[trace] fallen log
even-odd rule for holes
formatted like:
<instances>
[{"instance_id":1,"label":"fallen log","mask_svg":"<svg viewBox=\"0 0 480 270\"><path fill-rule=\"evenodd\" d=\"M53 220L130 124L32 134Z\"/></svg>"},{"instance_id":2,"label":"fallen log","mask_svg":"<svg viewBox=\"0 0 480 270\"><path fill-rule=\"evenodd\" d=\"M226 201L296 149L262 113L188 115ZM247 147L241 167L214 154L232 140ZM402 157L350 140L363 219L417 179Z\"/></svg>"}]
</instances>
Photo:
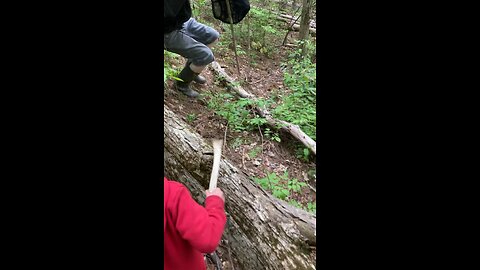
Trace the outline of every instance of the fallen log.
<instances>
[{"instance_id":1,"label":"fallen log","mask_svg":"<svg viewBox=\"0 0 480 270\"><path fill-rule=\"evenodd\" d=\"M271 116L270 112L263 108L255 107L255 109L259 115L267 120L267 124L275 128L279 128L289 133L307 147L312 153L316 155L316 142L305 133L301 130L299 126L289 123L285 121L276 119ZM221 78L227 82L229 89L237 93L241 98L247 98L255 100L256 98L255 96L249 93L240 86L236 85L234 79L230 77L220 65L218 62L214 61L210 66L213 71Z\"/></svg>"},{"instance_id":2,"label":"fallen log","mask_svg":"<svg viewBox=\"0 0 480 270\"><path fill-rule=\"evenodd\" d=\"M290 43L288 43L283 46L287 47L292 48L297 48L298 46L298 45Z\"/></svg>"},{"instance_id":3,"label":"fallen log","mask_svg":"<svg viewBox=\"0 0 480 270\"><path fill-rule=\"evenodd\" d=\"M288 30L296 31L298 32L300 28L300 25L297 23L296 23L292 25L290 24L287 26ZM309 31L312 36L316 36L316 28L311 27L310 26ZM284 20L285 22L290 23L288 20Z\"/></svg>"},{"instance_id":4,"label":"fallen log","mask_svg":"<svg viewBox=\"0 0 480 270\"><path fill-rule=\"evenodd\" d=\"M223 239L229 239L228 243L236 270L264 269L269 270L292 269L315 269L316 256L314 252L316 244L316 216L307 212L289 205L275 198L249 179L247 175L234 166L226 159L222 158L219 171L218 186L223 190L226 200L226 211L230 218L230 226L225 230ZM204 203L204 191L208 188L212 159L212 146L173 113L166 105L164 111L164 161L166 176L182 183L191 191L193 198L200 203Z\"/></svg>"},{"instance_id":5,"label":"fallen log","mask_svg":"<svg viewBox=\"0 0 480 270\"><path fill-rule=\"evenodd\" d=\"M287 30L295 31L296 32L300 31L300 26L299 24L295 24L293 25L289 24L288 23ZM310 30L309 28L310 35L315 36L313 37L317 36L317 29L315 28L310 27ZM285 22L288 22L286 19Z\"/></svg>"},{"instance_id":6,"label":"fallen log","mask_svg":"<svg viewBox=\"0 0 480 270\"><path fill-rule=\"evenodd\" d=\"M285 21L290 23L296 20L297 19L293 16L285 14L279 14L278 16L279 18L277 19ZM309 24L311 28L316 28L316 24L314 20L310 20Z\"/></svg>"},{"instance_id":7,"label":"fallen log","mask_svg":"<svg viewBox=\"0 0 480 270\"><path fill-rule=\"evenodd\" d=\"M290 29L290 30L299 31L300 27L300 25L297 24L293 25ZM315 28L311 28L310 26L309 30L310 34L314 36L316 36L316 30Z\"/></svg>"},{"instance_id":8,"label":"fallen log","mask_svg":"<svg viewBox=\"0 0 480 270\"><path fill-rule=\"evenodd\" d=\"M297 31L297 33L300 29L300 25L298 23L292 24L294 25L290 24L296 19L285 18L285 17L278 16L277 19L284 22L288 23L288 27L287 25L288 30ZM309 31L312 36L316 36L316 29L312 23L310 23L310 26Z\"/></svg>"}]
</instances>

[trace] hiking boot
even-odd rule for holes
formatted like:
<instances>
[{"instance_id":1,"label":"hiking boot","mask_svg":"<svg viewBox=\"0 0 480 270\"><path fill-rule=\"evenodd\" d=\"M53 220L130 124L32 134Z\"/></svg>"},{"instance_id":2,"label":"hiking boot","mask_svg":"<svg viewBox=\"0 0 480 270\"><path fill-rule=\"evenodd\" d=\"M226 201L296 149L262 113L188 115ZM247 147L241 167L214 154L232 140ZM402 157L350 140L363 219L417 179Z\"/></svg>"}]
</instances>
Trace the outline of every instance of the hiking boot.
<instances>
[{"instance_id":1,"label":"hiking boot","mask_svg":"<svg viewBox=\"0 0 480 270\"><path fill-rule=\"evenodd\" d=\"M177 77L181 79L184 81L176 81L175 85L176 89L189 97L195 98L199 96L199 93L190 88L191 83L198 74L192 71L189 66L186 66L180 73Z\"/></svg>"},{"instance_id":2,"label":"hiking boot","mask_svg":"<svg viewBox=\"0 0 480 270\"><path fill-rule=\"evenodd\" d=\"M197 76L195 76L193 81L199 84L203 84L202 85L206 83L207 82L206 78L198 74L195 75ZM188 67L189 67L192 62L189 60L188 59L185 66Z\"/></svg>"},{"instance_id":3,"label":"hiking boot","mask_svg":"<svg viewBox=\"0 0 480 270\"><path fill-rule=\"evenodd\" d=\"M203 84L202 85L206 83L207 82L206 78L200 75L196 75L198 76L195 76L194 81L195 82L199 84Z\"/></svg>"}]
</instances>

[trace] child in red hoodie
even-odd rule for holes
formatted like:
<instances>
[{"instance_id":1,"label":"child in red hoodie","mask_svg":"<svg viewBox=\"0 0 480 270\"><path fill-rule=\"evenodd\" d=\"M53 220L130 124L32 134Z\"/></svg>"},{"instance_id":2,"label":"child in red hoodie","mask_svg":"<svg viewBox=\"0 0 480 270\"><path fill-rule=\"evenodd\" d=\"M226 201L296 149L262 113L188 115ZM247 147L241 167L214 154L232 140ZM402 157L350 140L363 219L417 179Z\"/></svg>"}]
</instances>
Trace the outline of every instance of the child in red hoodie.
<instances>
[{"instance_id":1,"label":"child in red hoodie","mask_svg":"<svg viewBox=\"0 0 480 270\"><path fill-rule=\"evenodd\" d=\"M218 188L212 192L206 191L205 208L194 201L186 187L180 183L164 178L164 270L204 270L206 267L202 253L211 253L216 249L220 242L226 222L226 216L224 208L224 196L222 191Z\"/></svg>"}]
</instances>

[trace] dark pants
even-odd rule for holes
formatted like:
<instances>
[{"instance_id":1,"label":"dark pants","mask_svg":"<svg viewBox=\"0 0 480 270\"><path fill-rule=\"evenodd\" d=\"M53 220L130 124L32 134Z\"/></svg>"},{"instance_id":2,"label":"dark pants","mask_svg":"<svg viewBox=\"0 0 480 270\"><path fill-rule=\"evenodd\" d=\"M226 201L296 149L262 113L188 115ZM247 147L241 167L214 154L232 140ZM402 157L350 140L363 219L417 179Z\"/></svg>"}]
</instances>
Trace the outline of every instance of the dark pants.
<instances>
[{"instance_id":1,"label":"dark pants","mask_svg":"<svg viewBox=\"0 0 480 270\"><path fill-rule=\"evenodd\" d=\"M197 22L195 19L191 18L183 25L182 29L174 31L164 35L164 46L166 50L180 55L186 58L197 66L206 66L214 61L214 56L211 49L206 46L212 43L219 38L219 34L216 30L212 28Z\"/></svg>"}]
</instances>

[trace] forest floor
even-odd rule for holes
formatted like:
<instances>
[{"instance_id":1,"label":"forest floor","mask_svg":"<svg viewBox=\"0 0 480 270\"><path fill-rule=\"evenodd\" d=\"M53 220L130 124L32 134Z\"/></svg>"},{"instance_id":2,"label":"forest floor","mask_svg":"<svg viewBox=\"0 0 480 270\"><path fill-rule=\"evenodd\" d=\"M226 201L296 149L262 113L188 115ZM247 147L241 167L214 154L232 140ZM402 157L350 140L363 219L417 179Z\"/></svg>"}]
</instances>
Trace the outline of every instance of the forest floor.
<instances>
[{"instance_id":1,"label":"forest floor","mask_svg":"<svg viewBox=\"0 0 480 270\"><path fill-rule=\"evenodd\" d=\"M293 193L288 199L294 200L304 206L316 202L316 165L314 160L307 161L298 156L298 149L302 145L288 134L279 133L282 142L266 139L263 130L236 132L227 129L227 121L216 114L214 110L208 108L209 97L211 93L230 93L223 83L219 82L212 69L208 68L202 74L208 81L206 85L192 84L194 88L203 96L197 99L189 98L174 89L172 80L168 81L164 93L164 104L192 127L192 129L205 138L226 138L226 143L222 152L222 158L227 159L238 168L242 170L253 179L266 177L267 173L275 173L279 176L288 170L288 179L295 178L307 184L300 192ZM244 89L255 96L267 99L272 95L284 94L289 91L283 82L283 72L280 65L286 58L291 49L279 46L275 54L269 57L256 55L255 60L249 57L249 53L239 56L240 62L241 78L239 78L233 50L227 48L213 49L217 62L225 69L226 73L240 83ZM226 251L227 247L223 240L218 252L224 264L224 269L231 269ZM174 58L170 64L177 69L183 68L185 60L181 58ZM224 34L228 39L229 33Z\"/></svg>"},{"instance_id":2,"label":"forest floor","mask_svg":"<svg viewBox=\"0 0 480 270\"><path fill-rule=\"evenodd\" d=\"M274 172L278 175L283 175L284 171L288 171L289 178L295 178L308 184L313 188L316 184L316 179L314 173L316 167L314 161L306 162L297 156L296 148L299 143L288 134L280 134L281 142L269 140L258 130L254 132L230 132L227 129L226 144L223 150L222 155L250 176L260 178L265 177L267 172ZM189 98L173 89L173 81L169 81L164 93L164 103L185 121L198 133L205 138L224 137L226 130L227 121L219 116L212 110L207 107L207 97L196 99ZM255 96L268 98L272 91L277 91L284 88L283 83L283 73L280 68L281 52L285 53L284 49L280 48L279 54L273 59L264 58L259 60L257 65L243 64L248 63L246 58L241 60L241 73L248 78L247 83L242 83L243 88ZM228 92L227 88L217 81L211 69L207 68L202 74L208 81L207 85L192 84L194 89L203 94L207 92ZM217 61L231 77L237 78L238 74L231 55L216 55ZM306 186L301 193L295 193L293 199L303 204L310 202L315 202L315 191ZM172 64L180 68L184 66L184 59Z\"/></svg>"}]
</instances>

